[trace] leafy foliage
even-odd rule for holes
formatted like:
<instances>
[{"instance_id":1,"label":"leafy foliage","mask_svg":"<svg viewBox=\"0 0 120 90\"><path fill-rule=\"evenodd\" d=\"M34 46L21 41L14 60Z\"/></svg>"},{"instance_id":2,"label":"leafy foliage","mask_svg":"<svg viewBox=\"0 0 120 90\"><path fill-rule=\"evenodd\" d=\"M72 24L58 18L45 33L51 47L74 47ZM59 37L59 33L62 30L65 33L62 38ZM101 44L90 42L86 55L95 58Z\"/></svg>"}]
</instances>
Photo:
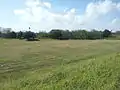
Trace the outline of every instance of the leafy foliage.
<instances>
[{"instance_id":1,"label":"leafy foliage","mask_svg":"<svg viewBox=\"0 0 120 90\"><path fill-rule=\"evenodd\" d=\"M94 40L95 39L102 39L103 37L103 35L101 31L93 30L90 32L88 32L88 39Z\"/></svg>"},{"instance_id":2,"label":"leafy foliage","mask_svg":"<svg viewBox=\"0 0 120 90\"><path fill-rule=\"evenodd\" d=\"M103 37L108 37L112 35L111 31L110 31L106 29L103 31Z\"/></svg>"},{"instance_id":3,"label":"leafy foliage","mask_svg":"<svg viewBox=\"0 0 120 90\"><path fill-rule=\"evenodd\" d=\"M42 38L40 39L49 38L63 40L75 39L84 40L91 40L102 39L106 38L104 39L108 38L106 39L111 38L115 38L117 35L117 38L120 34L119 34L120 32L118 31L114 33L113 33L109 30L105 29L104 31L99 31L94 29L90 31L84 30L71 30L73 31L65 30L58 29L54 29L49 32L43 32L35 33L30 31L22 32L23 31L16 32L8 30L6 31L0 32L0 37L3 38L14 38L23 39L27 39L28 41L30 40L34 40L36 38Z\"/></svg>"},{"instance_id":4,"label":"leafy foliage","mask_svg":"<svg viewBox=\"0 0 120 90\"><path fill-rule=\"evenodd\" d=\"M29 41L31 41L35 39L36 38L36 34L34 32L28 31L26 32L25 32L23 36L25 40L26 39Z\"/></svg>"},{"instance_id":5,"label":"leafy foliage","mask_svg":"<svg viewBox=\"0 0 120 90\"><path fill-rule=\"evenodd\" d=\"M51 30L50 33L50 37L54 39L59 39L63 40L72 39L78 39L83 40L88 39L93 40L98 39L102 39L108 37L109 37L111 32L108 30L110 33L106 33L105 31L105 33L101 31L94 30L90 31L84 30L77 30L73 31L65 30L66 31L60 30Z\"/></svg>"},{"instance_id":6,"label":"leafy foliage","mask_svg":"<svg viewBox=\"0 0 120 90\"><path fill-rule=\"evenodd\" d=\"M37 35L38 38L49 38L49 33L45 32L39 32Z\"/></svg>"},{"instance_id":7,"label":"leafy foliage","mask_svg":"<svg viewBox=\"0 0 120 90\"><path fill-rule=\"evenodd\" d=\"M25 34L21 31L17 33L17 37L18 39L22 39L23 38L23 34Z\"/></svg>"},{"instance_id":8,"label":"leafy foliage","mask_svg":"<svg viewBox=\"0 0 120 90\"><path fill-rule=\"evenodd\" d=\"M62 30L51 30L50 33L50 37L53 39L60 39L62 35Z\"/></svg>"}]
</instances>

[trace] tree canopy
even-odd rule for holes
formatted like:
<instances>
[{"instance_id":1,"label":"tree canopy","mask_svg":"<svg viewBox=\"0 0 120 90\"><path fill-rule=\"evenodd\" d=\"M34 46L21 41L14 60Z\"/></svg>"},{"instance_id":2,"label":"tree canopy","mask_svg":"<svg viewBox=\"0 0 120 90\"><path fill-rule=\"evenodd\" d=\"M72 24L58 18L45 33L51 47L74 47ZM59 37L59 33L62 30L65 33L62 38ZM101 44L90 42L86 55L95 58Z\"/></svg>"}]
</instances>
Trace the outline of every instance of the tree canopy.
<instances>
[{"instance_id":1,"label":"tree canopy","mask_svg":"<svg viewBox=\"0 0 120 90\"><path fill-rule=\"evenodd\" d=\"M42 32L36 33L29 31L24 32L22 31L17 32L8 30L6 31L0 32L0 37L3 38L14 38L21 39L25 39L29 41L29 40L31 41L36 39L34 38L48 38L55 39L64 40L75 39L84 40L88 39L89 40L102 39L107 38L112 36L113 34L110 30L106 29L103 31L99 31L94 29L90 31L84 30L71 30L73 31L65 30L57 29L53 29L49 32ZM119 32L118 30L115 34L114 32L114 36L117 35L119 35L120 30Z\"/></svg>"}]
</instances>

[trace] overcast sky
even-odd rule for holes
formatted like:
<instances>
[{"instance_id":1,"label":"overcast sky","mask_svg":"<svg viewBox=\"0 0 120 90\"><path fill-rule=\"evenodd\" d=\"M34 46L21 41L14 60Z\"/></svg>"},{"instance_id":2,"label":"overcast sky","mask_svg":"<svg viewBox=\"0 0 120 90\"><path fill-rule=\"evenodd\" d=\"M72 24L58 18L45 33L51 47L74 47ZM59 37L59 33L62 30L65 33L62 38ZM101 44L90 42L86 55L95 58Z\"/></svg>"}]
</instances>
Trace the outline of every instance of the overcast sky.
<instances>
[{"instance_id":1,"label":"overcast sky","mask_svg":"<svg viewBox=\"0 0 120 90\"><path fill-rule=\"evenodd\" d=\"M120 0L0 0L0 12L1 10L0 17L0 27L10 27L17 31L21 30L25 30L28 29L29 26L31 26L32 31L36 31L45 30L49 31L49 30L57 28L64 29L70 29L70 30L82 28L91 29L93 28L98 29L104 29L106 28L115 30L119 30L120 28Z\"/></svg>"}]
</instances>

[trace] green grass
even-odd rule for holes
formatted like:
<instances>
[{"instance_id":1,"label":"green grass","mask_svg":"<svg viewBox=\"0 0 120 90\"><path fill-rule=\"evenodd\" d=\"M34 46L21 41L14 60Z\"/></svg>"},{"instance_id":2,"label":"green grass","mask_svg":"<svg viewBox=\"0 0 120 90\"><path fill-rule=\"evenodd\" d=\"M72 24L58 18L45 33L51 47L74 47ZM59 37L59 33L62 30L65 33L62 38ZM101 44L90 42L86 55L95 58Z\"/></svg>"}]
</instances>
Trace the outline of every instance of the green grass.
<instances>
[{"instance_id":1,"label":"green grass","mask_svg":"<svg viewBox=\"0 0 120 90\"><path fill-rule=\"evenodd\" d=\"M14 40L0 39L0 90L120 90L120 41L118 40L93 40L95 41L89 40L69 40L65 41L51 40L41 40L37 42L27 42L23 40Z\"/></svg>"}]
</instances>

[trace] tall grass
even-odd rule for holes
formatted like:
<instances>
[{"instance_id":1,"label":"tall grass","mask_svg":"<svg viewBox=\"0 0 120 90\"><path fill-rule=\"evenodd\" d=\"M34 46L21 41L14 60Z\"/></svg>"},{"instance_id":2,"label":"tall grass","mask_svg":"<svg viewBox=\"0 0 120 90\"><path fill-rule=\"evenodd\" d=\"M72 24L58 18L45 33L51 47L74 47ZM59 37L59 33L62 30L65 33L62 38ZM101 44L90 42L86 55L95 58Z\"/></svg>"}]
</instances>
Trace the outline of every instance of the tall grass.
<instances>
[{"instance_id":1,"label":"tall grass","mask_svg":"<svg viewBox=\"0 0 120 90\"><path fill-rule=\"evenodd\" d=\"M71 40L66 41L48 40L43 40L36 42L30 42L15 40L6 40L2 39L4 40L0 40L0 90L119 90L120 88L120 50L119 45L120 47L120 41L116 40L115 41L109 40L97 40L93 41L89 40L83 41L75 40L77 41Z\"/></svg>"}]
</instances>

